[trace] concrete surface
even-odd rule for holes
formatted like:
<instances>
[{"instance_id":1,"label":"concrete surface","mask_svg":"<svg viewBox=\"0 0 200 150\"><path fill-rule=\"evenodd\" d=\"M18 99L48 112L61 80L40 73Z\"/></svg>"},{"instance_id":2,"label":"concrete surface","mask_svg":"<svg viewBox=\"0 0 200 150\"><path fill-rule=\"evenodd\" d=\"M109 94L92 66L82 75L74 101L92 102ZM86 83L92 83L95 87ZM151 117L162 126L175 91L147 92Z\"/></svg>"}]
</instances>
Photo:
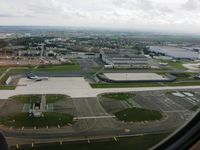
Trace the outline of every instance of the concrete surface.
<instances>
[{"instance_id":1,"label":"concrete surface","mask_svg":"<svg viewBox=\"0 0 200 150\"><path fill-rule=\"evenodd\" d=\"M27 94L63 94L73 97L71 98L88 97L95 97L101 93L118 92L140 91L149 91L164 90L185 89L195 89L200 88L200 86L177 86L169 87L171 86L163 87L149 87L129 88L98 88L100 89L91 88L88 82L82 77L63 77L61 78L51 78L50 77L48 81L42 81L38 82L30 80L26 78L21 78L17 87L15 90L0 90L0 99L7 99L12 96L16 95Z\"/></svg>"},{"instance_id":2,"label":"concrete surface","mask_svg":"<svg viewBox=\"0 0 200 150\"><path fill-rule=\"evenodd\" d=\"M108 78L112 80L117 80L115 81L121 80L119 81L124 80L134 80L132 81L139 80L167 80L169 79L164 76L160 75L159 75L155 73L105 73L104 75Z\"/></svg>"},{"instance_id":3,"label":"concrete surface","mask_svg":"<svg viewBox=\"0 0 200 150\"><path fill-rule=\"evenodd\" d=\"M199 66L200 68L200 63L195 63L197 64L183 64L184 67L190 70L200 70Z\"/></svg>"}]
</instances>

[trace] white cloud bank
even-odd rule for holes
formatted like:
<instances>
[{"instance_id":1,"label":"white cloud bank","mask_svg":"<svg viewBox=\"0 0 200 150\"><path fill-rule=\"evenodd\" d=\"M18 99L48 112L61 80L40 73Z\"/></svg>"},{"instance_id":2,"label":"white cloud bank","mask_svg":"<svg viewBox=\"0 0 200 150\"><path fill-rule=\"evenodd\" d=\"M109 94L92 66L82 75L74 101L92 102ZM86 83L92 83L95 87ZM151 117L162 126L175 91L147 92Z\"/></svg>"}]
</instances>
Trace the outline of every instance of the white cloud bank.
<instances>
[{"instance_id":1,"label":"white cloud bank","mask_svg":"<svg viewBox=\"0 0 200 150\"><path fill-rule=\"evenodd\" d=\"M174 31L191 32L195 33L200 33L200 0L131 0L0 0L0 25L39 25L62 26L73 26L115 28L130 29L153 30Z\"/></svg>"}]
</instances>

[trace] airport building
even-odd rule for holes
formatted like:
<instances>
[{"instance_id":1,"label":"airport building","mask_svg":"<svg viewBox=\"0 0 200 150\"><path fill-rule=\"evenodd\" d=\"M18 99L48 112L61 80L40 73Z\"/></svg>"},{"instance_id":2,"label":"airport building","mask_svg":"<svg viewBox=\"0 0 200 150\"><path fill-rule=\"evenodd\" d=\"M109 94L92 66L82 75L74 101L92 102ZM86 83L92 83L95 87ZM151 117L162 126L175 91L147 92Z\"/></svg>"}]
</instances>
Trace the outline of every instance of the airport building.
<instances>
[{"instance_id":1,"label":"airport building","mask_svg":"<svg viewBox=\"0 0 200 150\"><path fill-rule=\"evenodd\" d=\"M160 54L171 57L175 59L187 59L194 60L199 58L199 52L191 50L189 50L181 48L174 47L168 46L150 46L149 50L152 52L159 54Z\"/></svg>"},{"instance_id":2,"label":"airport building","mask_svg":"<svg viewBox=\"0 0 200 150\"><path fill-rule=\"evenodd\" d=\"M47 53L46 52L46 45L44 44L41 45L41 50L40 57L45 57Z\"/></svg>"},{"instance_id":3,"label":"airport building","mask_svg":"<svg viewBox=\"0 0 200 150\"><path fill-rule=\"evenodd\" d=\"M70 56L73 58L81 58L85 59L94 58L99 58L99 53L85 52L71 52Z\"/></svg>"},{"instance_id":4,"label":"airport building","mask_svg":"<svg viewBox=\"0 0 200 150\"><path fill-rule=\"evenodd\" d=\"M116 68L150 68L150 66L148 62L148 58L142 55L138 55L134 54L129 50L101 50L100 52L100 56L103 62L107 64L105 67Z\"/></svg>"}]
</instances>

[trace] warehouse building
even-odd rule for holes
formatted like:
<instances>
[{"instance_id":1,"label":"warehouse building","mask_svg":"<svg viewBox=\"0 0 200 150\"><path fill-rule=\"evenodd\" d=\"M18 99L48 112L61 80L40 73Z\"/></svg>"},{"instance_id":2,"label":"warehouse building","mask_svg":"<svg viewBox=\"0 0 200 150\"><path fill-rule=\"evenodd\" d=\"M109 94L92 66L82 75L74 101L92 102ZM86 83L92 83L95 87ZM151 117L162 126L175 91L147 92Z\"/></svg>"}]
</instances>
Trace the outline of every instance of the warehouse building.
<instances>
[{"instance_id":1,"label":"warehouse building","mask_svg":"<svg viewBox=\"0 0 200 150\"><path fill-rule=\"evenodd\" d=\"M104 65L107 66L109 66L113 68L150 68L150 66L148 62L148 58L142 55L137 55L131 52L131 50L101 50L100 52L100 56L102 61L108 65Z\"/></svg>"},{"instance_id":2,"label":"warehouse building","mask_svg":"<svg viewBox=\"0 0 200 150\"><path fill-rule=\"evenodd\" d=\"M149 50L152 52L159 54L160 54L171 57L175 59L187 59L194 60L199 58L199 52L193 51L194 50L189 50L181 48L166 46L150 46Z\"/></svg>"}]
</instances>

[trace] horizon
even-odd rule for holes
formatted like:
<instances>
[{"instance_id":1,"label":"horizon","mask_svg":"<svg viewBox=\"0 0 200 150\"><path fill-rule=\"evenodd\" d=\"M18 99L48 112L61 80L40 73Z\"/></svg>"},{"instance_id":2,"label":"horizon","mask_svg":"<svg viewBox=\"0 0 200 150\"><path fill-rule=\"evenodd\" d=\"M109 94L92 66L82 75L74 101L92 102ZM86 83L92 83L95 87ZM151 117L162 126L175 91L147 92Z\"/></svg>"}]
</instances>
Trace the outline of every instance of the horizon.
<instances>
[{"instance_id":1,"label":"horizon","mask_svg":"<svg viewBox=\"0 0 200 150\"><path fill-rule=\"evenodd\" d=\"M14 28L12 27L21 28L26 28L41 29L39 28L46 29L50 29L67 30L79 30L100 31L118 32L136 33L144 33L148 34L163 35L181 36L200 36L200 33L186 32L172 31L159 30L135 29L120 28L116 28L102 27L95 27L77 26L61 26L43 25L0 25L0 28Z\"/></svg>"},{"instance_id":2,"label":"horizon","mask_svg":"<svg viewBox=\"0 0 200 150\"><path fill-rule=\"evenodd\" d=\"M83 0L76 0L72 1L66 0L32 0L28 1L24 0L9 1L5 0L0 0L0 7L1 11L0 16L0 26L42 26L65 27L92 28L119 30L140 31L180 33L192 34L196 34L200 35L200 20L196 19L200 17L200 0L175 0L177 1L169 0L167 1L153 0L93 0L81 1Z\"/></svg>"}]
</instances>

